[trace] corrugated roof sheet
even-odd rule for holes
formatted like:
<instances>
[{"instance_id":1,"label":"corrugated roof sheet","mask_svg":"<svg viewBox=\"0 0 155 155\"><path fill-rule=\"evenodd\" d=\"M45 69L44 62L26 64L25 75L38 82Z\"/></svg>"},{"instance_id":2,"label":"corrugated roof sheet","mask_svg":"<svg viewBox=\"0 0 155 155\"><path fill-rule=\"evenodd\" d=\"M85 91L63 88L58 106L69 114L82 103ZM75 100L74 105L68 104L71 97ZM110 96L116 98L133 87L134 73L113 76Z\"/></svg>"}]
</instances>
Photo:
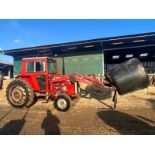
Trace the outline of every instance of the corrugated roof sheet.
<instances>
[{"instance_id":1,"label":"corrugated roof sheet","mask_svg":"<svg viewBox=\"0 0 155 155\"><path fill-rule=\"evenodd\" d=\"M139 39L141 40L146 37L153 37L155 36L155 32L148 32L150 33L145 33L130 35L119 36L113 37L101 38L86 40L77 41L64 43L54 44L39 46L24 48L15 49L9 50L4 50L4 53L8 55L14 52L30 51L35 50L45 49L52 48L57 48L62 47L73 46L85 44L96 43L103 43L103 45L107 43L105 42L111 42L124 40L133 39Z\"/></svg>"},{"instance_id":2,"label":"corrugated roof sheet","mask_svg":"<svg viewBox=\"0 0 155 155\"><path fill-rule=\"evenodd\" d=\"M5 65L11 65L12 67L13 63L12 63L0 61L0 64Z\"/></svg>"}]
</instances>

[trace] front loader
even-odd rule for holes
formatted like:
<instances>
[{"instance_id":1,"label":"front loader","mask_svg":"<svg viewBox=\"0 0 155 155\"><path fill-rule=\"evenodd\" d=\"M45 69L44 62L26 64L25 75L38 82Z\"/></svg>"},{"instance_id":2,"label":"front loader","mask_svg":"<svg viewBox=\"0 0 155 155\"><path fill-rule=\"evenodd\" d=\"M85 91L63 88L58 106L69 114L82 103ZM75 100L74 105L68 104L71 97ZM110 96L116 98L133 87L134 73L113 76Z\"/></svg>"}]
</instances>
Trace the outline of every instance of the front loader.
<instances>
[{"instance_id":1,"label":"front loader","mask_svg":"<svg viewBox=\"0 0 155 155\"><path fill-rule=\"evenodd\" d=\"M106 93L109 94L113 91L115 91L113 99L114 105L115 107L116 103L116 96L117 92L121 94L124 94L129 92L147 87L148 83L148 78L143 66L141 64L137 59L130 60L124 64L125 68L118 66L109 72L106 76L106 80L109 84L107 87L105 82L101 82L96 78L92 76L86 76L75 74L61 75L59 72L58 65L54 59L46 57L36 57L34 58L24 58L22 61L22 67L21 72L8 86L6 92L7 99L10 104L14 107L20 108L25 106L26 107L30 107L34 102L37 97L42 96L46 99L46 103L50 100L54 100L54 106L57 110L62 111L66 111L70 108L73 98L80 96L80 83L85 83L89 85L97 87L101 89Z\"/></svg>"}]
</instances>

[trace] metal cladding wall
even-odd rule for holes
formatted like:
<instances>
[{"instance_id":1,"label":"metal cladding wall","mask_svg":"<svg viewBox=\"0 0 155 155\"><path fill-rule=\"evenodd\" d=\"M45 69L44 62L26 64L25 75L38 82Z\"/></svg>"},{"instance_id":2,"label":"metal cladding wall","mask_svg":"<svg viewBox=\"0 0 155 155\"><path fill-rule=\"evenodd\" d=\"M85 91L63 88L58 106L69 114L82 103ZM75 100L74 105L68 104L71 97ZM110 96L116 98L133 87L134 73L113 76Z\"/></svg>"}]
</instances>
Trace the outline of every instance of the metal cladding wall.
<instances>
[{"instance_id":1,"label":"metal cladding wall","mask_svg":"<svg viewBox=\"0 0 155 155\"><path fill-rule=\"evenodd\" d=\"M93 74L91 73L98 74L104 74L104 59L103 61L104 56L102 52L96 51L89 51L91 52L83 53L85 52L79 53L73 53L61 54L57 56L59 57L54 57L54 59L56 59L58 64L60 73L63 74L77 73L80 74ZM26 57L21 57L19 58L15 57L14 60L14 75L16 75L20 73L22 65L21 61L23 60L21 59ZM39 55L42 56L51 56L49 55ZM36 56L32 56L30 57L34 57Z\"/></svg>"},{"instance_id":2,"label":"metal cladding wall","mask_svg":"<svg viewBox=\"0 0 155 155\"><path fill-rule=\"evenodd\" d=\"M16 75L20 74L21 69L22 65L22 58L14 58L14 64L13 69L14 75Z\"/></svg>"},{"instance_id":3,"label":"metal cladding wall","mask_svg":"<svg viewBox=\"0 0 155 155\"><path fill-rule=\"evenodd\" d=\"M93 73L98 74L102 74L103 71L102 66L102 54L86 54L88 55L84 55L80 56L82 55L77 56L65 57L64 63L65 65L65 73L67 74L72 73L87 74L91 74Z\"/></svg>"}]
</instances>

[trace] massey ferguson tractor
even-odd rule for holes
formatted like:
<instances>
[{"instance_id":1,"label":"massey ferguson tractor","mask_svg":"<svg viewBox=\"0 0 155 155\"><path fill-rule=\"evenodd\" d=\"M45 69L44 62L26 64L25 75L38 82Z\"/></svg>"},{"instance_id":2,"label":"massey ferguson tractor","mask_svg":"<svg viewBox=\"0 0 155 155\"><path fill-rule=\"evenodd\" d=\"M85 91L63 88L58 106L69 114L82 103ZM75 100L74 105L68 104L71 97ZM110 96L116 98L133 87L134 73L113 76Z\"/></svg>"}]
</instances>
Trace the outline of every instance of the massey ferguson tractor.
<instances>
[{"instance_id":1,"label":"massey ferguson tractor","mask_svg":"<svg viewBox=\"0 0 155 155\"><path fill-rule=\"evenodd\" d=\"M10 83L7 88L6 93L7 99L10 104L14 107L19 107L17 108L26 107L30 107L34 103L37 98L41 96L45 98L47 103L50 99L54 101L54 106L57 110L62 111L67 111L72 103L72 99L80 96L80 83L85 83L88 85L97 87L101 89L106 93L109 94L113 91L115 92L113 99L114 105L116 105L116 97L117 91L120 95L125 94L129 92L144 88L148 86L148 77L140 61L136 59L132 59L121 64L111 69L108 74L105 75L105 82L100 81L96 78L92 76L86 76L75 74L62 75L59 73L57 61L53 59L46 57L37 57L35 58L24 58L22 61L22 66L21 73L12 81Z\"/></svg>"}]
</instances>

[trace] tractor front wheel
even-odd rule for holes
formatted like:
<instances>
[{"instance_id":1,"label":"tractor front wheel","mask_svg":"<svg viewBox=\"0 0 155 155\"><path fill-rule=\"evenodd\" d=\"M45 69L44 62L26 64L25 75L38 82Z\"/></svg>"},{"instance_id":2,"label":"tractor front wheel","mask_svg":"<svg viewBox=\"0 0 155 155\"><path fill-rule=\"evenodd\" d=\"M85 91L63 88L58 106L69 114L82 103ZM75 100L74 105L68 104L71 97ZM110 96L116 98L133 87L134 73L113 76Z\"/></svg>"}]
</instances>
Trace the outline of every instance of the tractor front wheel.
<instances>
[{"instance_id":1,"label":"tractor front wheel","mask_svg":"<svg viewBox=\"0 0 155 155\"><path fill-rule=\"evenodd\" d=\"M18 79L17 80L13 80L8 86L6 91L6 95L7 99L11 106L16 107L20 108L25 106L28 107L34 102L34 93L32 87L25 81Z\"/></svg>"},{"instance_id":2,"label":"tractor front wheel","mask_svg":"<svg viewBox=\"0 0 155 155\"><path fill-rule=\"evenodd\" d=\"M65 112L65 111L69 110L71 102L71 98L67 95L65 94L62 94L58 95L54 102L54 107L59 111Z\"/></svg>"}]
</instances>

